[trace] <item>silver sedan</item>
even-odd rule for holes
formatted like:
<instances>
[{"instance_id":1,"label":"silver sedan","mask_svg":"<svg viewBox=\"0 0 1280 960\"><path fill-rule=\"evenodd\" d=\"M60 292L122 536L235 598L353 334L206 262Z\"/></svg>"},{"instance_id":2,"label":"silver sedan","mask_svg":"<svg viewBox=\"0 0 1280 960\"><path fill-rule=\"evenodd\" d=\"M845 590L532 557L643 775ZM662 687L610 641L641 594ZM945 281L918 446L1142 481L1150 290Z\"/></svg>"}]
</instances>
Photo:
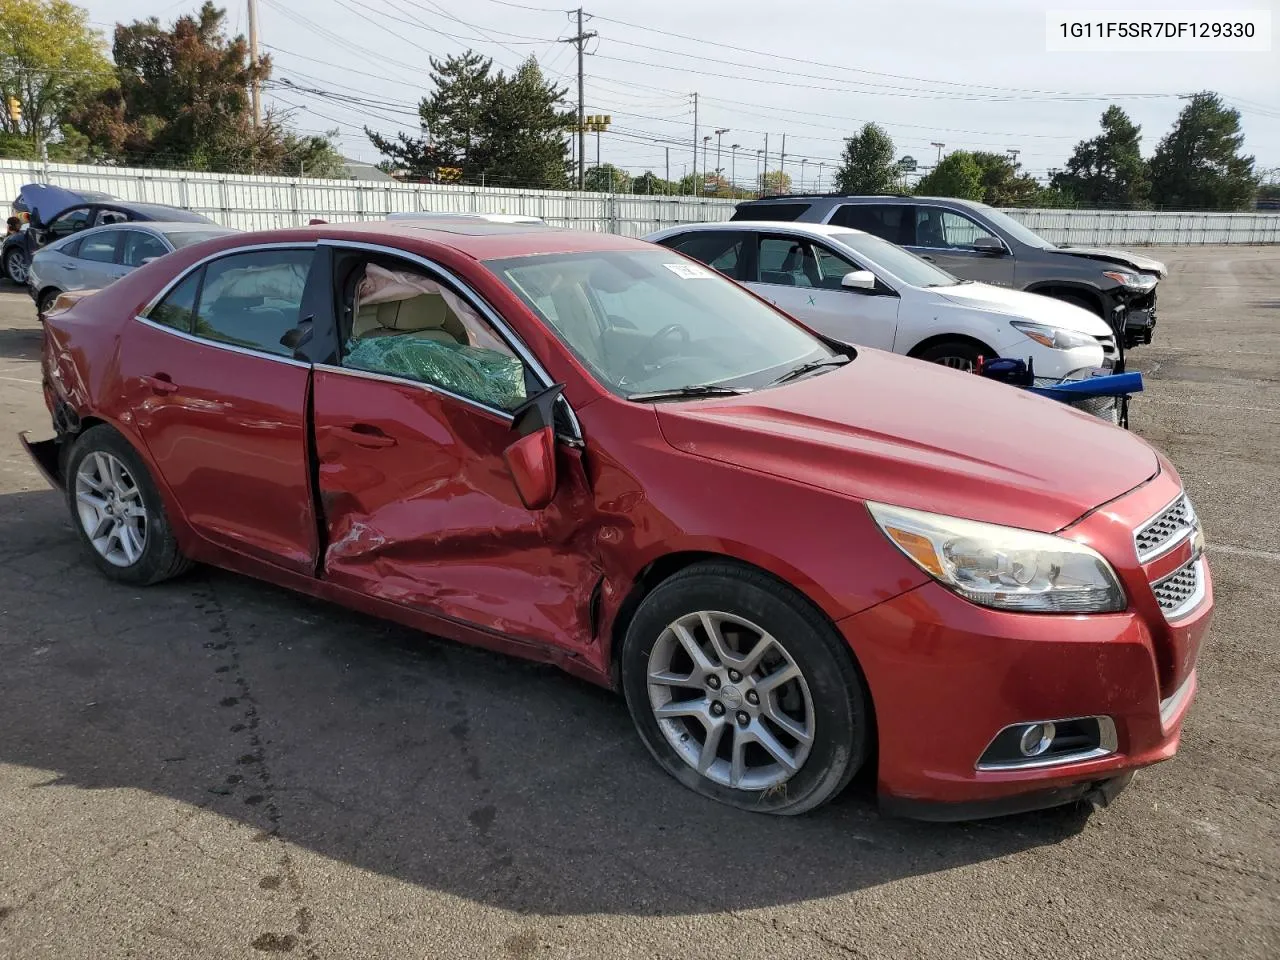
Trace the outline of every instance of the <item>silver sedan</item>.
<instances>
[{"instance_id":1,"label":"silver sedan","mask_svg":"<svg viewBox=\"0 0 1280 960\"><path fill-rule=\"evenodd\" d=\"M78 232L41 249L33 256L28 275L28 289L37 306L37 312L43 317L61 292L105 287L134 269L177 249L234 232L208 223L186 222L134 222L100 226Z\"/></svg>"}]
</instances>

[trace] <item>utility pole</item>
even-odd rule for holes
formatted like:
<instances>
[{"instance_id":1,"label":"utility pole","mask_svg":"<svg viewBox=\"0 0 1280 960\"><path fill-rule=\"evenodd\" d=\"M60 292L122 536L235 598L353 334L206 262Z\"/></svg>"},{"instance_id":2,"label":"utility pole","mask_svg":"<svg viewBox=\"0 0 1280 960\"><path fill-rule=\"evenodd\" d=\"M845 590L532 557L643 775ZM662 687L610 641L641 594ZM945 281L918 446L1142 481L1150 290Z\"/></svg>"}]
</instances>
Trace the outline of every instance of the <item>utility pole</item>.
<instances>
[{"instance_id":1,"label":"utility pole","mask_svg":"<svg viewBox=\"0 0 1280 960\"><path fill-rule=\"evenodd\" d=\"M800 187L803 192L804 186L804 177L805 167L807 162L807 158L802 157L800 162L801 164Z\"/></svg>"},{"instance_id":2,"label":"utility pole","mask_svg":"<svg viewBox=\"0 0 1280 960\"><path fill-rule=\"evenodd\" d=\"M756 148L757 162L757 170L756 187L755 191L758 197L760 195L762 186L761 175L761 160L763 149L761 148Z\"/></svg>"},{"instance_id":3,"label":"utility pole","mask_svg":"<svg viewBox=\"0 0 1280 960\"><path fill-rule=\"evenodd\" d=\"M943 147L944 148L946 143L935 142L931 142L931 146L936 147L938 152L937 159L937 163L941 163Z\"/></svg>"},{"instance_id":4,"label":"utility pole","mask_svg":"<svg viewBox=\"0 0 1280 960\"><path fill-rule=\"evenodd\" d=\"M785 165L786 151L785 152L786 137L785 132L782 136L782 143L780 155L780 181L779 186L781 187L783 183L782 176L785 172Z\"/></svg>"},{"instance_id":5,"label":"utility pole","mask_svg":"<svg viewBox=\"0 0 1280 960\"><path fill-rule=\"evenodd\" d=\"M670 180L670 148L668 145L665 149L665 157L666 155L665 168L664 193L665 194L669 192Z\"/></svg>"},{"instance_id":6,"label":"utility pole","mask_svg":"<svg viewBox=\"0 0 1280 960\"><path fill-rule=\"evenodd\" d=\"M731 172L730 183L731 191L736 188L736 150L742 146L736 143L731 145Z\"/></svg>"},{"instance_id":7,"label":"utility pole","mask_svg":"<svg viewBox=\"0 0 1280 960\"><path fill-rule=\"evenodd\" d=\"M767 182L768 172L768 158L769 154L768 145L768 134L766 131L764 143L763 171L763 177L759 182L759 190L762 197L765 193L765 186Z\"/></svg>"},{"instance_id":8,"label":"utility pole","mask_svg":"<svg viewBox=\"0 0 1280 960\"><path fill-rule=\"evenodd\" d=\"M582 191L585 187L585 134L586 130L585 117L584 72L585 41L598 35L595 31L583 32L583 10L580 6L576 9L577 35L560 41L573 44L577 47L578 83L578 131L577 145L578 167L578 189Z\"/></svg>"},{"instance_id":9,"label":"utility pole","mask_svg":"<svg viewBox=\"0 0 1280 960\"><path fill-rule=\"evenodd\" d=\"M261 104L260 81L257 75L259 56L257 21L257 0L248 0L248 19L250 54L251 66L255 72L251 88L251 98L254 129L257 130L261 125Z\"/></svg>"},{"instance_id":10,"label":"utility pole","mask_svg":"<svg viewBox=\"0 0 1280 960\"><path fill-rule=\"evenodd\" d=\"M822 191L822 180L823 174L824 162L819 162L819 167L817 191L820 195Z\"/></svg>"},{"instance_id":11,"label":"utility pole","mask_svg":"<svg viewBox=\"0 0 1280 960\"><path fill-rule=\"evenodd\" d=\"M697 146L698 142L698 92L692 93L693 101L693 194L697 195L700 191L697 186L698 180Z\"/></svg>"},{"instance_id":12,"label":"utility pole","mask_svg":"<svg viewBox=\"0 0 1280 960\"><path fill-rule=\"evenodd\" d=\"M702 139L703 143L703 181L699 188L699 194L705 194L705 174L708 166L709 141L712 135L704 135Z\"/></svg>"},{"instance_id":13,"label":"utility pole","mask_svg":"<svg viewBox=\"0 0 1280 960\"><path fill-rule=\"evenodd\" d=\"M1009 148L1006 152L1009 156L1012 163L1015 168L1018 166L1017 158L1021 151L1015 148Z\"/></svg>"},{"instance_id":14,"label":"utility pole","mask_svg":"<svg viewBox=\"0 0 1280 960\"><path fill-rule=\"evenodd\" d=\"M723 134L729 132L728 128L721 128L715 130L717 142L717 150L716 173L718 177L721 173L722 169L721 162L721 138Z\"/></svg>"}]
</instances>

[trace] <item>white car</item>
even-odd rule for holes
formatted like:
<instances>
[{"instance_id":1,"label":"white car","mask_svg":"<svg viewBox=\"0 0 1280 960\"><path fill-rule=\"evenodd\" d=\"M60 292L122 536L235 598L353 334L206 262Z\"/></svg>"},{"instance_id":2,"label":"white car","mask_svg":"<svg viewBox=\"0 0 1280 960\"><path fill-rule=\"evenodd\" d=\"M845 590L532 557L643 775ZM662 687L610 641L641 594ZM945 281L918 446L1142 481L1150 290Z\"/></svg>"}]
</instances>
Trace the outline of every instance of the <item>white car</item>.
<instances>
[{"instance_id":1,"label":"white car","mask_svg":"<svg viewBox=\"0 0 1280 960\"><path fill-rule=\"evenodd\" d=\"M1114 331L1101 318L1080 307L1044 296L960 279L904 249L865 232L823 224L735 221L676 226L652 233L644 238L690 256L742 283L783 310L823 334L843 342L886 350L962 369L973 369L979 356L1029 359L1039 382L1086 377L1093 369L1113 367L1117 354Z\"/></svg>"}]
</instances>

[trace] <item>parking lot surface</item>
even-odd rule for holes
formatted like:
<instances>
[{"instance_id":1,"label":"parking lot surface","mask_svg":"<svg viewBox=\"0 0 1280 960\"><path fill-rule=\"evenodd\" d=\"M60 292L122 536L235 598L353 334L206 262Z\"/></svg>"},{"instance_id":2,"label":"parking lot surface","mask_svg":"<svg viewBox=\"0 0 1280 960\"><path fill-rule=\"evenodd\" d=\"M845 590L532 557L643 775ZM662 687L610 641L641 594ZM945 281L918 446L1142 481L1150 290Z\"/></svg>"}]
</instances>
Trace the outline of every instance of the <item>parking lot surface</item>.
<instances>
[{"instance_id":1,"label":"parking lot surface","mask_svg":"<svg viewBox=\"0 0 1280 960\"><path fill-rule=\"evenodd\" d=\"M1132 405L1132 427L1172 457L1205 521L1219 609L1200 661L1201 689L1175 760L1142 772L1108 810L1062 810L970 824L938 825L881 819L864 778L826 809L790 820L741 813L703 800L662 774L639 743L620 699L556 672L444 642L212 569L140 592L106 582L82 557L63 503L26 460L14 434L51 431L39 390L39 326L25 292L0 292L0 958L239 957L494 958L1145 957L1277 958L1280 945L1280 250L1204 247L1157 251L1173 271L1161 288L1156 342L1130 354L1148 388Z\"/></svg>"}]
</instances>

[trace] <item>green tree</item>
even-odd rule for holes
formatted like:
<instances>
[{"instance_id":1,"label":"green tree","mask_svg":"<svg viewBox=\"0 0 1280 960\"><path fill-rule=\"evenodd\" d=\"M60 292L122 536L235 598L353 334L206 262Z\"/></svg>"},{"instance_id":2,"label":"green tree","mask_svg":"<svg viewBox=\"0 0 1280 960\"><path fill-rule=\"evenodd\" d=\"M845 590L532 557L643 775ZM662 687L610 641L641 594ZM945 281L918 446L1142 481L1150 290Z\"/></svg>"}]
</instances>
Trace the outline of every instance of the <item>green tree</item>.
<instances>
[{"instance_id":1,"label":"green tree","mask_svg":"<svg viewBox=\"0 0 1280 960\"><path fill-rule=\"evenodd\" d=\"M38 155L39 144L51 141L67 142L60 129L66 118L114 82L111 65L105 55L105 42L99 33L89 28L88 12L64 0L0 0L0 95L5 99L0 112L0 128L6 136L7 155L21 154L24 148L12 137L21 137L30 143L31 156ZM11 97L21 104L21 120L14 121L6 108Z\"/></svg>"},{"instance_id":2,"label":"green tree","mask_svg":"<svg viewBox=\"0 0 1280 960\"><path fill-rule=\"evenodd\" d=\"M678 184L664 180L651 171L646 172L634 178L631 185L631 192L636 194L651 195L660 195L675 194L679 192Z\"/></svg>"},{"instance_id":3,"label":"green tree","mask_svg":"<svg viewBox=\"0 0 1280 960\"><path fill-rule=\"evenodd\" d=\"M621 193L634 192L631 178L626 172L609 163L605 163L599 166L587 167L584 173L584 187L586 191L613 193Z\"/></svg>"},{"instance_id":4,"label":"green tree","mask_svg":"<svg viewBox=\"0 0 1280 960\"><path fill-rule=\"evenodd\" d=\"M283 134L282 155L278 164L278 172L317 178L342 178L345 174L346 163L338 146L339 130L335 128L322 135L301 135L290 132Z\"/></svg>"},{"instance_id":5,"label":"green tree","mask_svg":"<svg viewBox=\"0 0 1280 960\"><path fill-rule=\"evenodd\" d=\"M981 201L984 195L983 170L970 152L957 150L948 155L920 180L914 192L919 195L949 197Z\"/></svg>"},{"instance_id":6,"label":"green tree","mask_svg":"<svg viewBox=\"0 0 1280 960\"><path fill-rule=\"evenodd\" d=\"M765 195L777 195L790 193L792 188L792 178L782 170L766 171L760 175L757 182L761 193Z\"/></svg>"},{"instance_id":7,"label":"green tree","mask_svg":"<svg viewBox=\"0 0 1280 960\"><path fill-rule=\"evenodd\" d=\"M873 123L866 123L858 135L847 139L840 166L835 173L835 186L838 193L873 195L897 191L902 172L894 159L895 148L892 140L884 129Z\"/></svg>"},{"instance_id":8,"label":"green tree","mask_svg":"<svg viewBox=\"0 0 1280 960\"><path fill-rule=\"evenodd\" d=\"M1206 91L1194 95L1181 112L1169 134L1158 145L1150 164L1152 199L1160 207L1195 210L1241 210L1253 207L1258 184L1253 157L1240 155L1244 137L1240 130L1240 115L1238 110L1227 108L1217 94Z\"/></svg>"},{"instance_id":9,"label":"green tree","mask_svg":"<svg viewBox=\"0 0 1280 960\"><path fill-rule=\"evenodd\" d=\"M1102 131L1098 136L1078 143L1064 170L1054 174L1051 185L1085 207L1142 209L1149 205L1150 189L1147 165L1140 152L1141 128L1133 123L1122 108L1112 105L1103 114L1101 120Z\"/></svg>"},{"instance_id":10,"label":"green tree","mask_svg":"<svg viewBox=\"0 0 1280 960\"><path fill-rule=\"evenodd\" d=\"M1011 207L1030 205L1041 189L1036 180L1028 175L1020 173L1020 166L1007 155L982 151L975 151L970 154L981 171L982 192L981 201L991 205Z\"/></svg>"}]
</instances>

